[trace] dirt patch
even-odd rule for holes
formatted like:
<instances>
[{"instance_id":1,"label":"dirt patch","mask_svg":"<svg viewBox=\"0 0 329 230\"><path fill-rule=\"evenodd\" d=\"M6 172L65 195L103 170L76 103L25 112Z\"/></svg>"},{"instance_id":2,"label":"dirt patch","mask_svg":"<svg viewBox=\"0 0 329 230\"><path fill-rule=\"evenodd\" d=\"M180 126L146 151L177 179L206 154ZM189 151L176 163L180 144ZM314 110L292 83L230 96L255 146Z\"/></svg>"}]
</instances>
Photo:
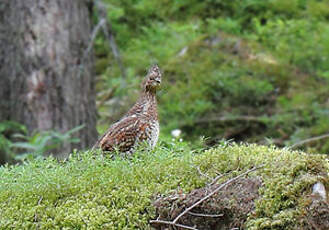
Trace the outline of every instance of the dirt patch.
<instances>
[{"instance_id":1,"label":"dirt patch","mask_svg":"<svg viewBox=\"0 0 329 230\"><path fill-rule=\"evenodd\" d=\"M306 215L304 216L302 221L304 225L303 229L306 230L328 230L329 228L329 205L328 201L325 200L318 196L311 196L311 200L312 200L311 204L307 207L306 211Z\"/></svg>"},{"instance_id":2,"label":"dirt patch","mask_svg":"<svg viewBox=\"0 0 329 230\"><path fill-rule=\"evenodd\" d=\"M261 178L257 177L253 178L242 178L233 183L226 186L217 193L215 194L188 213L179 219L178 223L188 226L194 227L200 230L217 230L237 228L242 229L248 216L254 209L254 201L259 197L258 190L262 184ZM179 214L199 200L204 197L218 187L220 185L216 184L205 188L203 188L194 190L188 194L185 194L178 192L169 196L157 199L154 203L158 219L170 221L174 220ZM173 226L163 225L153 225L154 228L159 230L174 229ZM184 229L182 228L174 227L177 229Z\"/></svg>"}]
</instances>

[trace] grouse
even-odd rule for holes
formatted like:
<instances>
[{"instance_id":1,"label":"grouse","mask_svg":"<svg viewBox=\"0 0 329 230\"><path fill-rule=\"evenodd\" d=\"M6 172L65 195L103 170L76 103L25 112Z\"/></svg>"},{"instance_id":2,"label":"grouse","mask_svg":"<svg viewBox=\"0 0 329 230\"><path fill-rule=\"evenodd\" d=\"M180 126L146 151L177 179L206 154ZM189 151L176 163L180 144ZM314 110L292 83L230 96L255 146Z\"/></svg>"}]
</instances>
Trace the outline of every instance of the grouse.
<instances>
[{"instance_id":1,"label":"grouse","mask_svg":"<svg viewBox=\"0 0 329 230\"><path fill-rule=\"evenodd\" d=\"M162 75L158 65L153 65L149 70L142 84L142 88L140 96L136 103L133 106L118 122L114 123L96 143L93 148L100 148L104 151L110 151L118 150L124 153L133 153L138 145L143 142L145 142L152 148L156 145L159 135L159 125L157 109L156 92L157 89L161 83L161 79Z\"/></svg>"}]
</instances>

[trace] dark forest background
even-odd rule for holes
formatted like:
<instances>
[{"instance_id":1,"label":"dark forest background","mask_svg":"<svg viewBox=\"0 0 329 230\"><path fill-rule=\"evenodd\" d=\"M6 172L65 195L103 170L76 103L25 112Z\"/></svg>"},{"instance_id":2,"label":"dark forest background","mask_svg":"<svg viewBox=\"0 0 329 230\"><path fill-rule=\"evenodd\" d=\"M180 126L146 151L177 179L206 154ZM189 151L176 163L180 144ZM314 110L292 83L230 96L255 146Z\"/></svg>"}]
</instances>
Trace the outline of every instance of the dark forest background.
<instances>
[{"instance_id":1,"label":"dark forest background","mask_svg":"<svg viewBox=\"0 0 329 230\"><path fill-rule=\"evenodd\" d=\"M0 2L0 147L1 163L18 161L23 158L52 154L65 158L74 148L87 149L97 140L96 121L98 133L103 133L109 125L122 116L137 98L141 80L149 66L156 62L164 72L162 89L158 93L161 130L160 141L172 139L172 130L179 129L183 133L178 137L196 147L214 145L223 140L230 140L291 147L324 154L329 153L329 0L253 0L237 1L207 0L203 1L191 0L170 1L164 0L140 0L66 1L54 0L50 1L14 0Z\"/></svg>"}]
</instances>

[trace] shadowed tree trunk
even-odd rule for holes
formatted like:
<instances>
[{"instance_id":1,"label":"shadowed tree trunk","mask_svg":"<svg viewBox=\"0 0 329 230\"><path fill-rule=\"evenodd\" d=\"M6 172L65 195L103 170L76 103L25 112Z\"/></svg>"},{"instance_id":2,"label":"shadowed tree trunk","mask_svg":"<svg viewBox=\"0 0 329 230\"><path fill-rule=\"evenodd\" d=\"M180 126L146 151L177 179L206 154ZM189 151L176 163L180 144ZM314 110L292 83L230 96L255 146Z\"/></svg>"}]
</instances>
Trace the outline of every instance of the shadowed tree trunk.
<instances>
[{"instance_id":1,"label":"shadowed tree trunk","mask_svg":"<svg viewBox=\"0 0 329 230\"><path fill-rule=\"evenodd\" d=\"M0 120L14 120L25 124L29 131L54 129L61 132L65 132L77 126L84 124L86 126L75 135L82 141L78 144L66 144L57 152L67 153L74 148L88 148L97 140L95 99L92 66L93 60L90 54L83 60L84 52L88 45L91 29L89 8L90 0L1 0L0 6ZM67 154L61 154L62 158Z\"/></svg>"}]
</instances>

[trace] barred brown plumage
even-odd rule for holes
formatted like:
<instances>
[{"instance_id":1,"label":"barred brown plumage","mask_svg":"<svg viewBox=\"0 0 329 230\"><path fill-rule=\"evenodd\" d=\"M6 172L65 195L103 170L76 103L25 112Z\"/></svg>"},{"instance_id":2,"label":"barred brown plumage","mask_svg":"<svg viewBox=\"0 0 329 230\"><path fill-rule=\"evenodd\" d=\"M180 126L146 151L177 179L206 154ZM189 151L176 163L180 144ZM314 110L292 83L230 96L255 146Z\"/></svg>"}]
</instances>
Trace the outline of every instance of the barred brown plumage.
<instances>
[{"instance_id":1,"label":"barred brown plumage","mask_svg":"<svg viewBox=\"0 0 329 230\"><path fill-rule=\"evenodd\" d=\"M117 149L121 152L133 153L138 145L144 141L153 148L156 144L159 136L159 125L157 109L156 92L157 88L160 84L162 75L158 66L159 65L153 65L149 70L142 84L142 89L140 97L134 105L118 122L114 123L96 143L93 148L100 148L104 151L113 151Z\"/></svg>"}]
</instances>

